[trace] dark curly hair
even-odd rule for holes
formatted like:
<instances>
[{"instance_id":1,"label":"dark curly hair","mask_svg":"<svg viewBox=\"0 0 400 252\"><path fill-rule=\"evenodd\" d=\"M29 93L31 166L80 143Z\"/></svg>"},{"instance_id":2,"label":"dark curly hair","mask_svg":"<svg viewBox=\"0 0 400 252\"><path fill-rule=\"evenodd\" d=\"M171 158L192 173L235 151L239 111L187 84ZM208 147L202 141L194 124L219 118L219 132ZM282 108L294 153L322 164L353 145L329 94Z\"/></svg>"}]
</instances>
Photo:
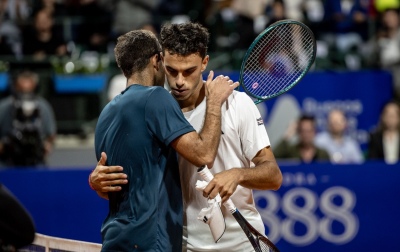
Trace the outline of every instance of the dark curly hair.
<instances>
[{"instance_id":1,"label":"dark curly hair","mask_svg":"<svg viewBox=\"0 0 400 252\"><path fill-rule=\"evenodd\" d=\"M146 30L134 30L118 37L116 46L114 50L116 61L119 67L127 78L131 77L134 73L143 71L149 62L150 58L155 54L161 52L161 46L158 40L155 35L151 32Z\"/></svg>"},{"instance_id":2,"label":"dark curly hair","mask_svg":"<svg viewBox=\"0 0 400 252\"><path fill-rule=\"evenodd\" d=\"M163 25L160 32L161 42L163 52L167 51L171 54L175 54L185 56L192 54L197 53L203 58L207 55L207 47L209 40L209 33L207 29L200 24L196 23L188 22L187 23L177 24L169 24Z\"/></svg>"}]
</instances>

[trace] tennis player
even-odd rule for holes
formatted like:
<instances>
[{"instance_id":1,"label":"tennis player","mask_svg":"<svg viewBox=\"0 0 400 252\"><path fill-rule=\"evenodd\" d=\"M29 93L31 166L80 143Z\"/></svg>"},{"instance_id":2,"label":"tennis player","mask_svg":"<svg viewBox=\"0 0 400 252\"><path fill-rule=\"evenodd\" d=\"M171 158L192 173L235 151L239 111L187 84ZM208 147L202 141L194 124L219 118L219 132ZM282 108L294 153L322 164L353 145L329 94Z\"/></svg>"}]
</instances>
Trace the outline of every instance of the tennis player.
<instances>
[{"instance_id":1,"label":"tennis player","mask_svg":"<svg viewBox=\"0 0 400 252\"><path fill-rule=\"evenodd\" d=\"M262 233L265 233L264 225L253 198L252 189L263 190L276 190L280 187L282 180L282 175L271 150L268 136L261 115L253 102L245 93L234 91L222 108L221 138L216 158L211 172L216 176L204 190L204 196L215 197L219 192L224 201L230 197L243 215L250 223ZM171 89L171 94L178 102L186 118L197 131L202 130L208 102L205 95L206 85L202 78L201 70L206 68L209 60L207 49L209 34L205 28L195 23L186 23L182 24L168 24L163 26L160 33L164 56L163 60L168 83ZM185 157L179 156L179 163L184 203L183 251L253 251L251 244L236 221L227 210L223 208L226 224L226 232L216 244L208 226L197 219L198 215L202 208L207 207L207 199L200 194L195 188L195 183L200 177L196 174L197 166L191 164ZM100 192L114 191L119 189L106 185L116 185L126 182L123 174L113 173L123 168L117 166L109 167L102 165L103 159L90 176L90 181L95 189Z\"/></svg>"},{"instance_id":2,"label":"tennis player","mask_svg":"<svg viewBox=\"0 0 400 252\"><path fill-rule=\"evenodd\" d=\"M207 92L207 111L202 131L198 134L184 117L177 103L163 87L165 74L161 59L161 47L155 35L149 31L138 30L129 32L119 37L115 49L116 60L119 67L127 78L127 88L106 105L99 117L95 133L95 149L98 159L103 151L108 154L108 164L122 164L130 182L122 187L121 191L109 195L109 213L103 223L101 231L103 240L102 251L181 251L182 241L176 237L182 238L182 201L177 158L174 149L183 157L196 165L207 163L212 165L216 154L220 137L221 117L221 105L238 85L225 76L219 76L212 80L213 76L211 71L205 84Z\"/></svg>"}]
</instances>

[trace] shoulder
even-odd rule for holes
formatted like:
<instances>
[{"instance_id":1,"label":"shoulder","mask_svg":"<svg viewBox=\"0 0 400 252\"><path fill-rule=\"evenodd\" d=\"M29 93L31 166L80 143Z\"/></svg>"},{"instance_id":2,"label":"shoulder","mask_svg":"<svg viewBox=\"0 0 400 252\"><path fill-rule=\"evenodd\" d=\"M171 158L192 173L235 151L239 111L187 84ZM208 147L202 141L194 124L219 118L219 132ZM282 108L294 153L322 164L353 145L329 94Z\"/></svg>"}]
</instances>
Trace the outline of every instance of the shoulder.
<instances>
[{"instance_id":1,"label":"shoulder","mask_svg":"<svg viewBox=\"0 0 400 252\"><path fill-rule=\"evenodd\" d=\"M350 145L352 145L358 148L359 146L359 144L356 139L353 138L349 136L345 136L345 141Z\"/></svg>"},{"instance_id":2,"label":"shoulder","mask_svg":"<svg viewBox=\"0 0 400 252\"><path fill-rule=\"evenodd\" d=\"M244 92L234 90L232 94L230 95L229 99L233 101L234 100L238 102L246 103L250 103L254 104L254 103L250 97Z\"/></svg>"},{"instance_id":3,"label":"shoulder","mask_svg":"<svg viewBox=\"0 0 400 252\"><path fill-rule=\"evenodd\" d=\"M37 97L37 99L38 103L42 106L50 107L51 106L50 104L45 98L41 97Z\"/></svg>"},{"instance_id":4,"label":"shoulder","mask_svg":"<svg viewBox=\"0 0 400 252\"><path fill-rule=\"evenodd\" d=\"M148 87L149 92L151 96L169 96L167 97L172 98L168 91L163 87L155 86L151 86L153 87Z\"/></svg>"},{"instance_id":5,"label":"shoulder","mask_svg":"<svg viewBox=\"0 0 400 252\"><path fill-rule=\"evenodd\" d=\"M45 110L49 112L53 111L53 107L51 105L47 100L42 97L38 97L37 100L39 109L41 110Z\"/></svg>"},{"instance_id":6,"label":"shoulder","mask_svg":"<svg viewBox=\"0 0 400 252\"><path fill-rule=\"evenodd\" d=\"M255 105L253 100L244 92L238 91L235 90L229 97L228 100L228 105L236 110L244 110L248 111L250 109L257 109L256 105Z\"/></svg>"},{"instance_id":7,"label":"shoulder","mask_svg":"<svg viewBox=\"0 0 400 252\"><path fill-rule=\"evenodd\" d=\"M321 132L317 134L315 138L317 140L327 140L329 139L329 135L328 132Z\"/></svg>"},{"instance_id":8,"label":"shoulder","mask_svg":"<svg viewBox=\"0 0 400 252\"><path fill-rule=\"evenodd\" d=\"M322 148L316 147L318 157L321 159L329 159L329 157L330 157L328 152L324 149Z\"/></svg>"},{"instance_id":9,"label":"shoulder","mask_svg":"<svg viewBox=\"0 0 400 252\"><path fill-rule=\"evenodd\" d=\"M169 91L164 88L165 87L160 87L156 86L158 87L150 87L148 91L149 93L148 102L147 100L146 106L155 106L159 108L161 107L174 106L178 106L177 102L169 92Z\"/></svg>"}]
</instances>

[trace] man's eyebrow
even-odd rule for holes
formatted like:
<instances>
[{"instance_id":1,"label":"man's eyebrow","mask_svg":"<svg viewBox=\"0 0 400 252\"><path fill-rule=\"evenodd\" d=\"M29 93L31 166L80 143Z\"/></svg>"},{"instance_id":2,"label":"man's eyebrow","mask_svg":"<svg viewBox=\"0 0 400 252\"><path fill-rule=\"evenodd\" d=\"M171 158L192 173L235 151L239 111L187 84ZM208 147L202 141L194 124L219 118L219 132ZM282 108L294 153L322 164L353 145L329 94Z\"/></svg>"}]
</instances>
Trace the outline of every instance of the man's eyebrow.
<instances>
[{"instance_id":1,"label":"man's eyebrow","mask_svg":"<svg viewBox=\"0 0 400 252\"><path fill-rule=\"evenodd\" d=\"M183 71L189 71L197 69L197 66L192 66L194 67L190 67L186 69L183 69ZM178 71L176 69L170 66L166 65L165 67L171 70Z\"/></svg>"}]
</instances>

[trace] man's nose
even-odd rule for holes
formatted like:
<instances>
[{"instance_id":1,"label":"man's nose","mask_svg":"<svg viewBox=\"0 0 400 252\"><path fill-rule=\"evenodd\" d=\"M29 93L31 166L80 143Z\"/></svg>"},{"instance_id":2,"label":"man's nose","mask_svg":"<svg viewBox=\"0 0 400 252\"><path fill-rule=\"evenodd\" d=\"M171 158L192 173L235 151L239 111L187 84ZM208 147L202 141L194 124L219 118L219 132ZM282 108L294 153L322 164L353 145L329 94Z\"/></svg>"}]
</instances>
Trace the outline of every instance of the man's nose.
<instances>
[{"instance_id":1,"label":"man's nose","mask_svg":"<svg viewBox=\"0 0 400 252\"><path fill-rule=\"evenodd\" d=\"M178 87L182 87L184 84L184 77L180 74L179 73L176 79L176 84Z\"/></svg>"}]
</instances>

